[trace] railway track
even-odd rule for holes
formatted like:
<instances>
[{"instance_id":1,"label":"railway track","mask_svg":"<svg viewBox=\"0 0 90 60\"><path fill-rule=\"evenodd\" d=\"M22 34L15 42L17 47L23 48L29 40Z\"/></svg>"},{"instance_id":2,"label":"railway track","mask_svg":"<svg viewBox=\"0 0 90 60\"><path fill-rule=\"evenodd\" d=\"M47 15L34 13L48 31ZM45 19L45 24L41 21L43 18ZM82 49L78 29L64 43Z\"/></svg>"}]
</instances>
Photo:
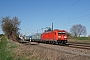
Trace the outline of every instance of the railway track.
<instances>
[{"instance_id":1,"label":"railway track","mask_svg":"<svg viewBox=\"0 0 90 60\"><path fill-rule=\"evenodd\" d=\"M35 46L33 45L38 46L52 49L59 51L63 51L67 53L78 55L85 56L89 56L90 58L90 45L88 44L82 44L74 43L76 44L72 43L68 43L65 45L60 45L56 44L56 45L49 44L39 43L39 44L36 42L23 42L22 44L28 45L32 45Z\"/></svg>"},{"instance_id":2,"label":"railway track","mask_svg":"<svg viewBox=\"0 0 90 60\"><path fill-rule=\"evenodd\" d=\"M67 44L63 46L68 47L70 47L74 48L85 49L90 50L90 44L85 44L87 43L83 44L85 43L67 43Z\"/></svg>"},{"instance_id":3,"label":"railway track","mask_svg":"<svg viewBox=\"0 0 90 60\"><path fill-rule=\"evenodd\" d=\"M75 43L75 42L70 42L70 43L68 43L66 45L58 45L58 44L54 44L58 46L63 46L63 47L71 47L71 48L86 49L86 50L90 50L90 44L89 43L87 44L86 43L84 44L84 43ZM31 45L35 45L35 44L33 44L32 42L28 42L27 41L22 43L22 44L29 45L31 44ZM49 45L52 45L52 44L49 44ZM36 45L38 45L38 43ZM31 43L32 43L32 44ZM42 44L42 43L41 43Z\"/></svg>"},{"instance_id":4,"label":"railway track","mask_svg":"<svg viewBox=\"0 0 90 60\"><path fill-rule=\"evenodd\" d=\"M90 45L90 41L89 43L87 42L83 43L85 42L69 42L67 43L77 44L81 44Z\"/></svg>"},{"instance_id":5,"label":"railway track","mask_svg":"<svg viewBox=\"0 0 90 60\"><path fill-rule=\"evenodd\" d=\"M76 48L73 44L71 47L71 44L64 45L60 45L60 46L56 44L57 45L45 44L40 43L39 46L40 46L52 49L60 51L63 51L67 53L78 55L85 56L89 56L90 58L90 48L82 47L84 48L81 47L77 47L76 45Z\"/></svg>"}]
</instances>

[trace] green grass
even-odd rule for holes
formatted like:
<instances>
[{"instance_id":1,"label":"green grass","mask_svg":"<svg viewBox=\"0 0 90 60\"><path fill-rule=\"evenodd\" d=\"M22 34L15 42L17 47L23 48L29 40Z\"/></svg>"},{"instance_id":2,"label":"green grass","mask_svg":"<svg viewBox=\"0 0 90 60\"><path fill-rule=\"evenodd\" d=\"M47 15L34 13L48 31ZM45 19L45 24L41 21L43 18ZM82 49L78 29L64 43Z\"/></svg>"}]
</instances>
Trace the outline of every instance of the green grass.
<instances>
[{"instance_id":1,"label":"green grass","mask_svg":"<svg viewBox=\"0 0 90 60\"><path fill-rule=\"evenodd\" d=\"M73 37L73 39L77 40L81 40L90 42L90 37Z\"/></svg>"},{"instance_id":2,"label":"green grass","mask_svg":"<svg viewBox=\"0 0 90 60\"><path fill-rule=\"evenodd\" d=\"M88 37L75 37L75 39L82 40L90 40L90 38Z\"/></svg>"},{"instance_id":3,"label":"green grass","mask_svg":"<svg viewBox=\"0 0 90 60\"><path fill-rule=\"evenodd\" d=\"M11 54L14 49L15 47L15 49L20 47L19 46L15 44L13 43L15 42L7 41L8 40L4 38L4 35L1 39L0 44L0 60L29 60L25 58L27 57L22 57L22 55L18 56L15 56L15 53ZM37 60L37 58L35 57L31 57L28 59L33 60ZM22 51L22 53L23 53L23 52ZM27 54L27 56L28 56L28 55Z\"/></svg>"},{"instance_id":4,"label":"green grass","mask_svg":"<svg viewBox=\"0 0 90 60\"><path fill-rule=\"evenodd\" d=\"M80 40L86 42L84 41L89 42L90 42L90 37L68 37L68 39L78 40L76 41Z\"/></svg>"},{"instance_id":5,"label":"green grass","mask_svg":"<svg viewBox=\"0 0 90 60\"><path fill-rule=\"evenodd\" d=\"M14 60L10 55L10 54L7 50L7 42L5 38L3 36L0 43L0 60Z\"/></svg>"},{"instance_id":6,"label":"green grass","mask_svg":"<svg viewBox=\"0 0 90 60\"><path fill-rule=\"evenodd\" d=\"M5 35L1 34L0 33L0 38Z\"/></svg>"},{"instance_id":7,"label":"green grass","mask_svg":"<svg viewBox=\"0 0 90 60\"><path fill-rule=\"evenodd\" d=\"M20 58L14 59L12 56L14 55L10 54L10 51L8 51L8 45L7 47L8 42L3 36L0 43L0 60L25 60L24 58ZM11 46L10 49L17 47L18 46Z\"/></svg>"}]
</instances>

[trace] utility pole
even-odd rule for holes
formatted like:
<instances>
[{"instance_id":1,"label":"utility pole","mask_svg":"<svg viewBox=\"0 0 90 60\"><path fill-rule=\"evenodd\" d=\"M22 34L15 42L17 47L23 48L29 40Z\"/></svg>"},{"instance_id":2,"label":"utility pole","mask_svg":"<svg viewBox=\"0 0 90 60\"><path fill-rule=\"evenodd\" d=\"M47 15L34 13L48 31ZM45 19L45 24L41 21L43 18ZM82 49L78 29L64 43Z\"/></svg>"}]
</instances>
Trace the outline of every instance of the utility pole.
<instances>
[{"instance_id":1,"label":"utility pole","mask_svg":"<svg viewBox=\"0 0 90 60\"><path fill-rule=\"evenodd\" d=\"M26 30L28 29L25 29L25 37L26 35Z\"/></svg>"},{"instance_id":2,"label":"utility pole","mask_svg":"<svg viewBox=\"0 0 90 60\"><path fill-rule=\"evenodd\" d=\"M52 32L53 30L53 22L52 24Z\"/></svg>"},{"instance_id":3,"label":"utility pole","mask_svg":"<svg viewBox=\"0 0 90 60\"><path fill-rule=\"evenodd\" d=\"M37 32L38 34L38 29Z\"/></svg>"},{"instance_id":4,"label":"utility pole","mask_svg":"<svg viewBox=\"0 0 90 60\"><path fill-rule=\"evenodd\" d=\"M42 30L42 34L43 32L43 28L41 28Z\"/></svg>"}]
</instances>

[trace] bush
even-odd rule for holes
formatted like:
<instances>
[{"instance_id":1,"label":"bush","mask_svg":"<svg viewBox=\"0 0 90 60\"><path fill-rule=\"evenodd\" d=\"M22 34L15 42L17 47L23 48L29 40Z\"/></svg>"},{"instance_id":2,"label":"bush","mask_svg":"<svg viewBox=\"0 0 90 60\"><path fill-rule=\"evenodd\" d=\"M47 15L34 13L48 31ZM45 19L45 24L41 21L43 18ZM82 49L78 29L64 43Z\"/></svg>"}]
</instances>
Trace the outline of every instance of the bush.
<instances>
[{"instance_id":1,"label":"bush","mask_svg":"<svg viewBox=\"0 0 90 60\"><path fill-rule=\"evenodd\" d=\"M1 26L2 30L4 33L6 38L10 39L11 40L17 40L19 35L19 31L20 27L19 28L20 24L21 20L20 22L19 19L17 17L13 17L12 19L8 16L1 19Z\"/></svg>"}]
</instances>

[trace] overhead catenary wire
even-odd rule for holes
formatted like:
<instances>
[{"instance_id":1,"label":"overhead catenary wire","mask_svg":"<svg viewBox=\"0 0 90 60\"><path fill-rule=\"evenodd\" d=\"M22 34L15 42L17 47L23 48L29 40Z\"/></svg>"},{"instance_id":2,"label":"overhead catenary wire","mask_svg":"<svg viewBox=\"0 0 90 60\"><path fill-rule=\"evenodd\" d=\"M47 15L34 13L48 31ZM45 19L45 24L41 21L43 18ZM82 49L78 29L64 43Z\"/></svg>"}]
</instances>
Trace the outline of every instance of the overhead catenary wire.
<instances>
[{"instance_id":1,"label":"overhead catenary wire","mask_svg":"<svg viewBox=\"0 0 90 60\"><path fill-rule=\"evenodd\" d=\"M83 23L89 23L90 20L84 20L86 21L82 20L80 24ZM66 27L67 26L68 27L69 25L69 28L71 23L68 23L70 24L60 26L60 29L62 27Z\"/></svg>"},{"instance_id":2,"label":"overhead catenary wire","mask_svg":"<svg viewBox=\"0 0 90 60\"><path fill-rule=\"evenodd\" d=\"M69 23L69 25L74 22L77 22L79 20L77 19L83 18L89 16L90 16L90 14L87 14L82 16L72 19L67 19L69 20L63 23L58 24L61 26L59 27L67 26Z\"/></svg>"},{"instance_id":3,"label":"overhead catenary wire","mask_svg":"<svg viewBox=\"0 0 90 60\"><path fill-rule=\"evenodd\" d=\"M60 24L67 22L71 20L71 18L84 13L88 11L90 11L90 9L88 9L86 10L81 12L75 15L69 17L69 18L63 20L69 20L67 21L64 22L64 21L61 23Z\"/></svg>"},{"instance_id":4,"label":"overhead catenary wire","mask_svg":"<svg viewBox=\"0 0 90 60\"><path fill-rule=\"evenodd\" d=\"M62 21L65 23L64 25L66 25L66 24L68 22L70 26L71 22L74 22L71 20L75 20L75 21L80 18L88 16L89 14L79 17L78 17L74 19L70 19L70 18L75 16L78 15L79 15L88 11L90 11L90 9L86 10L82 12L80 12L80 13L70 17L69 17L68 21L66 23L66 21ZM67 10L79 2L81 0L78 0L78 1L74 3L74 4L67 8L59 14L54 17L55 18L66 11ZM59 24L62 25L64 24L61 23Z\"/></svg>"},{"instance_id":5,"label":"overhead catenary wire","mask_svg":"<svg viewBox=\"0 0 90 60\"><path fill-rule=\"evenodd\" d=\"M73 4L60 13L53 18L55 18L69 9L75 5L79 2L81 1L79 0L77 1ZM52 19L53 19L52 17L51 21ZM53 22L54 21L52 21L52 22Z\"/></svg>"},{"instance_id":6,"label":"overhead catenary wire","mask_svg":"<svg viewBox=\"0 0 90 60\"><path fill-rule=\"evenodd\" d=\"M67 27L70 31L71 26L72 28L71 24L71 23L66 25L60 26L61 29L65 27L66 28ZM84 21L86 20L81 21L81 23L79 24L85 23L89 23L90 21L90 19L88 20ZM74 25L76 25L75 23ZM84 26L85 26L85 25L84 24Z\"/></svg>"},{"instance_id":7,"label":"overhead catenary wire","mask_svg":"<svg viewBox=\"0 0 90 60\"><path fill-rule=\"evenodd\" d=\"M80 20L81 18L88 18L88 16L90 16L90 13L87 14L88 11L90 11L90 8L84 11L83 11L82 12L80 11L80 13L73 15L72 16L67 18L67 21L64 20L62 22L58 22L60 26L59 28L60 28L64 26L64 27L71 27L72 23L78 22L78 21L82 23L84 22L84 23L88 23L90 21L90 19L88 20L88 19L87 20ZM62 15L62 13L63 13L72 7L71 7L75 5L73 5L65 9L64 11L61 12L60 14L58 14L54 18L58 17L61 14ZM75 4L77 4L80 0L78 0ZM81 16L81 14L83 14L83 13L87 13ZM76 16L80 16L75 18L72 18ZM62 23L62 22L64 22ZM57 24L56 25L57 25Z\"/></svg>"},{"instance_id":8,"label":"overhead catenary wire","mask_svg":"<svg viewBox=\"0 0 90 60\"><path fill-rule=\"evenodd\" d=\"M88 23L90 22L90 19L80 21L79 18L81 18L80 16L77 20L71 21L70 20L66 23L68 24L63 24L58 26L58 28L62 29L66 29L67 26L67 29L68 33L69 31L72 26L72 24L75 25L76 23L74 22L81 22L76 24L79 24ZM90 14L87 14L87 15L84 15L84 17L82 16L83 19L85 16L87 18L88 15L89 18ZM69 21L70 21L70 22L69 23ZM86 25L87 24L85 24L85 25Z\"/></svg>"},{"instance_id":9,"label":"overhead catenary wire","mask_svg":"<svg viewBox=\"0 0 90 60\"><path fill-rule=\"evenodd\" d=\"M55 16L54 18L55 18L69 9L78 3L80 0L77 1L73 4L60 13ZM51 18L51 20L52 20L52 19Z\"/></svg>"},{"instance_id":10,"label":"overhead catenary wire","mask_svg":"<svg viewBox=\"0 0 90 60\"><path fill-rule=\"evenodd\" d=\"M90 14L86 14L88 15L84 15L73 19L70 19L64 23L59 24L62 25L63 25L69 22L70 23L77 21L78 19L83 18L89 16L90 16ZM70 22L70 21L71 21L72 22Z\"/></svg>"},{"instance_id":11,"label":"overhead catenary wire","mask_svg":"<svg viewBox=\"0 0 90 60\"><path fill-rule=\"evenodd\" d=\"M77 14L70 17L68 18L71 18L75 16L79 15L88 11L90 11L90 9L88 9L86 10L81 12Z\"/></svg>"},{"instance_id":12,"label":"overhead catenary wire","mask_svg":"<svg viewBox=\"0 0 90 60\"><path fill-rule=\"evenodd\" d=\"M72 23L65 25L59 27L61 28L66 27L71 28L72 27L71 24ZM80 24L87 23L89 23L90 22L90 18L89 20L82 20ZM75 23L74 24L75 26Z\"/></svg>"},{"instance_id":13,"label":"overhead catenary wire","mask_svg":"<svg viewBox=\"0 0 90 60\"><path fill-rule=\"evenodd\" d=\"M90 9L88 9L86 10L81 12L77 14L72 16L67 19L69 21L64 21L63 19L63 22L59 24L60 26L67 25L68 22L70 24L71 21L74 22L77 20L77 19L85 17L90 15L90 14L85 15L72 19L71 18L84 13L88 11L90 11ZM74 21L74 20L75 20L75 21Z\"/></svg>"},{"instance_id":14,"label":"overhead catenary wire","mask_svg":"<svg viewBox=\"0 0 90 60\"><path fill-rule=\"evenodd\" d=\"M79 0L77 1L68 7L60 13L55 16L56 17L51 18L52 22L54 21L52 19L57 17L61 14L62 14L66 11L68 10L79 2L81 1Z\"/></svg>"}]
</instances>

